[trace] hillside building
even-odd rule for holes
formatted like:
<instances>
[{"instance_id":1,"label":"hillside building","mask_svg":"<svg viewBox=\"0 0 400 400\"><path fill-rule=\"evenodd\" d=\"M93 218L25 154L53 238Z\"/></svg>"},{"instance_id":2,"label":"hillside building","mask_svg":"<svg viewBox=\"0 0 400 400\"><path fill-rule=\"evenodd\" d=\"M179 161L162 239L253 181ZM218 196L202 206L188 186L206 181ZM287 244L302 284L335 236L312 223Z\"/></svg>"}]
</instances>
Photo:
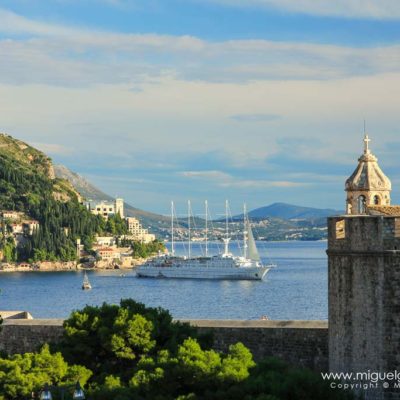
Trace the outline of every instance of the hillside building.
<instances>
[{"instance_id":1,"label":"hillside building","mask_svg":"<svg viewBox=\"0 0 400 400\"><path fill-rule=\"evenodd\" d=\"M122 198L118 198L113 202L106 201L94 202L87 202L86 204L87 208L91 211L92 214L96 215L100 215L106 220L112 215L119 214L121 218L124 218L124 202Z\"/></svg>"},{"instance_id":2,"label":"hillside building","mask_svg":"<svg viewBox=\"0 0 400 400\"><path fill-rule=\"evenodd\" d=\"M129 238L136 241L140 241L144 243L149 243L155 240L155 235L148 232L148 230L143 228L140 222L137 218L133 217L127 217L126 220L129 232L130 233Z\"/></svg>"},{"instance_id":3,"label":"hillside building","mask_svg":"<svg viewBox=\"0 0 400 400\"><path fill-rule=\"evenodd\" d=\"M139 241L143 243L149 243L155 240L155 235L148 232L148 230L143 227L138 219L134 217L124 217L124 202L122 198L118 198L113 202L102 201L97 203L89 202L87 204L88 209L95 215L100 215L106 220L112 215L118 214L125 220L130 234L125 236L125 238L130 240ZM103 243L109 246L110 244L106 243L108 239Z\"/></svg>"},{"instance_id":4,"label":"hillside building","mask_svg":"<svg viewBox=\"0 0 400 400\"><path fill-rule=\"evenodd\" d=\"M23 215L23 213L22 212L12 211L3 211L2 214L3 219L7 219L12 221L21 219Z\"/></svg>"}]
</instances>

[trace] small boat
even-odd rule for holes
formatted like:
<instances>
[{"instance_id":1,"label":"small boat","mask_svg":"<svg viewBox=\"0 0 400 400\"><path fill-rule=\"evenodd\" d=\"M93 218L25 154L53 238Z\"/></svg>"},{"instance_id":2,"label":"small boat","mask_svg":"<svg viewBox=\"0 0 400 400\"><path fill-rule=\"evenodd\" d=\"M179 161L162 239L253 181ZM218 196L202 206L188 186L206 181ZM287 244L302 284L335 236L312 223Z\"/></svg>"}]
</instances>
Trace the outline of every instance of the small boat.
<instances>
[{"instance_id":1,"label":"small boat","mask_svg":"<svg viewBox=\"0 0 400 400\"><path fill-rule=\"evenodd\" d=\"M82 290L88 290L92 289L92 287L89 281L86 271L85 270L84 277L82 285Z\"/></svg>"}]
</instances>

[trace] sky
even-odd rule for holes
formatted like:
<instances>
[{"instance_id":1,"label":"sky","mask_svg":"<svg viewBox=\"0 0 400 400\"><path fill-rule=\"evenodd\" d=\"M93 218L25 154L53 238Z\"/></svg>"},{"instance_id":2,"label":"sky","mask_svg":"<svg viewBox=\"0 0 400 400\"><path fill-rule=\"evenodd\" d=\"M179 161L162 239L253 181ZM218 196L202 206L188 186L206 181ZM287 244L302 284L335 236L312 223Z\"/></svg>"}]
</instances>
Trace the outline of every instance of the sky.
<instances>
[{"instance_id":1,"label":"sky","mask_svg":"<svg viewBox=\"0 0 400 400\"><path fill-rule=\"evenodd\" d=\"M363 148L364 120L371 139L371 148L393 185L392 200L400 203L400 132L399 121L400 75L400 2L395 0L0 0L0 129L45 151L56 163L65 165L111 195L122 197L133 206L167 215L171 199L183 213L188 198L199 212L206 198L215 214L223 209L225 199L229 199L233 212L239 211L245 201L249 210L277 202L324 208L345 209L344 181L353 172Z\"/></svg>"}]
</instances>

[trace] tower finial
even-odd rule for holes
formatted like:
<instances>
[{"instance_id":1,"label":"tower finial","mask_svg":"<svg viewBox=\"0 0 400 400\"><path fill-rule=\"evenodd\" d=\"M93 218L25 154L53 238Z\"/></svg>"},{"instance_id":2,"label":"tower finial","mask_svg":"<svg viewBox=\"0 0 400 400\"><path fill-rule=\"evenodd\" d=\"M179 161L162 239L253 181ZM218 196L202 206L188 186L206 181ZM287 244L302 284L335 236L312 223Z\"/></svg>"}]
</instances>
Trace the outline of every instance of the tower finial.
<instances>
[{"instance_id":1,"label":"tower finial","mask_svg":"<svg viewBox=\"0 0 400 400\"><path fill-rule=\"evenodd\" d=\"M369 134L365 134L364 139L364 154L368 154L370 153L369 144L369 143L371 140L368 135Z\"/></svg>"}]
</instances>

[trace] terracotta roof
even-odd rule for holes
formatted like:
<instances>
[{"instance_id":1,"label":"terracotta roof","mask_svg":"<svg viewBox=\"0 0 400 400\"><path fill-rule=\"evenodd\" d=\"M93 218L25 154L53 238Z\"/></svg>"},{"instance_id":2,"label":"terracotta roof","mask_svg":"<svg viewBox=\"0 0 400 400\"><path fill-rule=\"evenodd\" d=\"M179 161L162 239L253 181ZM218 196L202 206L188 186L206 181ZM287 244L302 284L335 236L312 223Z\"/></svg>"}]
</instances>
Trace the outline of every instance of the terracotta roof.
<instances>
[{"instance_id":1,"label":"terracotta roof","mask_svg":"<svg viewBox=\"0 0 400 400\"><path fill-rule=\"evenodd\" d=\"M99 248L98 251L101 252L111 252L115 250L112 248Z\"/></svg>"},{"instance_id":2,"label":"terracotta roof","mask_svg":"<svg viewBox=\"0 0 400 400\"><path fill-rule=\"evenodd\" d=\"M396 216L400 216L400 205L388 206L383 206L376 205L372 206L368 206L368 211L370 215L381 215Z\"/></svg>"}]
</instances>

